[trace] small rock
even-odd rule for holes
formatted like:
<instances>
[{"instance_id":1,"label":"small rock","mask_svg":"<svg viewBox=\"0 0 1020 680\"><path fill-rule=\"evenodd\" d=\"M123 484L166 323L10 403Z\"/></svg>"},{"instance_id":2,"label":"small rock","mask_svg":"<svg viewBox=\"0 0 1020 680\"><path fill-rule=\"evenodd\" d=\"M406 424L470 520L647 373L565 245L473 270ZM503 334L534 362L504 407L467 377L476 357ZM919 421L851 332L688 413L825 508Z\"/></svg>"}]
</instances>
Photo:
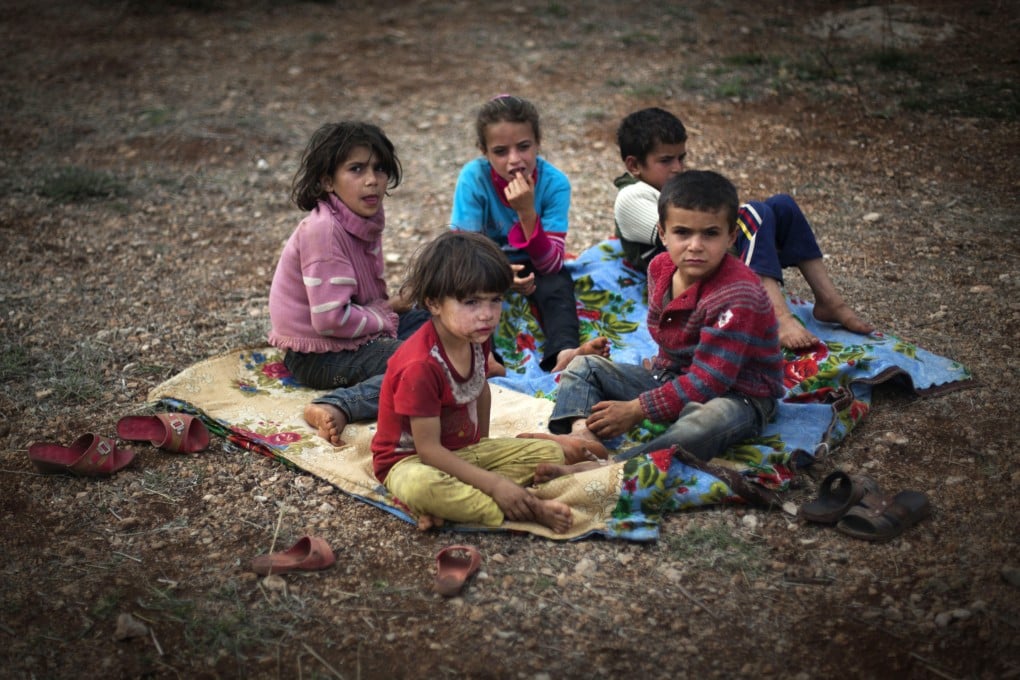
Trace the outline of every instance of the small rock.
<instances>
[{"instance_id":1,"label":"small rock","mask_svg":"<svg viewBox=\"0 0 1020 680\"><path fill-rule=\"evenodd\" d=\"M899 433L891 432L886 432L884 436L887 442L895 446L901 447L906 445L909 441L907 437Z\"/></svg>"},{"instance_id":2,"label":"small rock","mask_svg":"<svg viewBox=\"0 0 1020 680\"><path fill-rule=\"evenodd\" d=\"M871 212L864 215L863 218L864 221L870 223L876 222L881 219L881 214L877 212Z\"/></svg>"},{"instance_id":3,"label":"small rock","mask_svg":"<svg viewBox=\"0 0 1020 680\"><path fill-rule=\"evenodd\" d=\"M743 526L747 529L752 531L756 529L758 525L758 520L756 516L752 514L748 514L741 518L741 522Z\"/></svg>"},{"instance_id":4,"label":"small rock","mask_svg":"<svg viewBox=\"0 0 1020 680\"><path fill-rule=\"evenodd\" d=\"M970 293L981 294L994 292L994 288L992 286L985 284L978 285L972 286L969 290Z\"/></svg>"},{"instance_id":5,"label":"small rock","mask_svg":"<svg viewBox=\"0 0 1020 680\"><path fill-rule=\"evenodd\" d=\"M797 516L799 511L797 505L790 501L782 503L781 509L787 514L791 516Z\"/></svg>"},{"instance_id":6,"label":"small rock","mask_svg":"<svg viewBox=\"0 0 1020 680\"><path fill-rule=\"evenodd\" d=\"M287 583L283 577L277 574L271 574L263 578L261 582L264 587L271 592L285 592L287 588Z\"/></svg>"},{"instance_id":7,"label":"small rock","mask_svg":"<svg viewBox=\"0 0 1020 680\"><path fill-rule=\"evenodd\" d=\"M128 613L121 613L118 617L115 631L113 636L115 640L120 641L132 638L141 637L148 634L148 627L143 623Z\"/></svg>"},{"instance_id":8,"label":"small rock","mask_svg":"<svg viewBox=\"0 0 1020 680\"><path fill-rule=\"evenodd\" d=\"M1000 570L1000 574L1007 583L1015 587L1020 588L1020 568L1009 566L1005 566Z\"/></svg>"}]
</instances>

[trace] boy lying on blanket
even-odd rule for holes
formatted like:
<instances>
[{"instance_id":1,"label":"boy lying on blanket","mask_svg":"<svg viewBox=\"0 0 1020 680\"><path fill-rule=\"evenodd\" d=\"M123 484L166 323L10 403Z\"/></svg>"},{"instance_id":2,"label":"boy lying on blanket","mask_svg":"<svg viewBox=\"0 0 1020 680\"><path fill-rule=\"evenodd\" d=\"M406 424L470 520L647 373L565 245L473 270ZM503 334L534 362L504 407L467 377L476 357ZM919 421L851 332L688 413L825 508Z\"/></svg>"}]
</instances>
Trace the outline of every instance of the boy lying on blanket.
<instances>
[{"instance_id":1,"label":"boy lying on blanket","mask_svg":"<svg viewBox=\"0 0 1020 680\"><path fill-rule=\"evenodd\" d=\"M603 464L610 454L601 441L626 433L645 419L669 425L662 434L615 457L619 460L674 446L707 461L741 440L757 436L776 411L776 399L784 395L782 358L773 306L759 279L745 264L728 252L735 240L738 197L733 183L712 171L689 171L672 176L663 187L658 202L658 233L667 250L651 260L648 270L648 330L660 348L650 368L631 364L617 364L596 354L574 358L563 373L548 429L554 434L530 433L521 436L556 440L564 449L566 464L542 463L536 470L535 483Z\"/></svg>"}]
</instances>

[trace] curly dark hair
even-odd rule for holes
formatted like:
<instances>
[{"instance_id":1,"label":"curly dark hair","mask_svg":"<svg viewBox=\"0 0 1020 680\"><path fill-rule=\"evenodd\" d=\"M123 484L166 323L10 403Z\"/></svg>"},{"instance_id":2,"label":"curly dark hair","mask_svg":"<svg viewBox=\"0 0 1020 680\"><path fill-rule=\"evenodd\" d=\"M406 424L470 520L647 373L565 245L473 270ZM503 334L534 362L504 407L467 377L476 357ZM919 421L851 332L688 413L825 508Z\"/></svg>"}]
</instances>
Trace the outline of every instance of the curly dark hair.
<instances>
[{"instance_id":1,"label":"curly dark hair","mask_svg":"<svg viewBox=\"0 0 1020 680\"><path fill-rule=\"evenodd\" d=\"M627 157L633 156L643 164L647 156L657 144L679 144L687 141L687 130L677 116L659 107L651 107L631 113L622 120L617 130L617 142L622 160L626 162Z\"/></svg>"}]
</instances>

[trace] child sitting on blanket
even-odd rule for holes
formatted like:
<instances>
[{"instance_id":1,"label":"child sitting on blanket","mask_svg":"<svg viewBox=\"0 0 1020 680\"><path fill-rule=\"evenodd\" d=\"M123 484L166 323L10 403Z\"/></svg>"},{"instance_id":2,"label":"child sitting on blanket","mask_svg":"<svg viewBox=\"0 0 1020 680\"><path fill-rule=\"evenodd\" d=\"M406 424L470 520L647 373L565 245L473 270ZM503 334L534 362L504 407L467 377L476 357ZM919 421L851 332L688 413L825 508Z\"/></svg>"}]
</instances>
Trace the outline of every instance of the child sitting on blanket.
<instances>
[{"instance_id":1,"label":"child sitting on blanket","mask_svg":"<svg viewBox=\"0 0 1020 680\"><path fill-rule=\"evenodd\" d=\"M310 139L294 181L291 197L298 207L309 212L288 239L277 265L269 293L270 344L285 351L284 364L299 382L308 387L326 389L355 385L385 371L386 363L399 344L429 317L423 310L410 310L400 315L388 299L381 238L385 223L383 205L387 190L400 185L402 168L392 143L377 126L363 122L343 122L321 126Z\"/></svg>"},{"instance_id":2,"label":"child sitting on blanket","mask_svg":"<svg viewBox=\"0 0 1020 680\"><path fill-rule=\"evenodd\" d=\"M648 267L648 330L660 348L649 369L641 365L617 364L598 356L576 357L562 374L548 429L554 434L530 433L521 437L551 439L562 445L568 461L593 460L572 465L544 464L536 472L536 483L602 463L594 459L610 456L601 440L624 434L646 419L668 425L665 431L654 439L615 456L619 460L675 446L705 461L714 458L739 441L758 435L776 411L776 399L783 395L783 364L773 307L756 274L729 252L736 238L737 190L727 178L710 171L687 171L667 179L658 200L658 233L666 251L653 258Z\"/></svg>"},{"instance_id":3,"label":"child sitting on blanket","mask_svg":"<svg viewBox=\"0 0 1020 680\"><path fill-rule=\"evenodd\" d=\"M781 346L793 350L804 349L817 343L818 339L800 323L789 308L781 287L783 268L797 266L815 296L814 317L821 321L839 323L851 331L866 334L874 330L873 326L860 319L842 298L829 277L812 229L795 200L787 194L777 194L761 202L742 204L738 213L738 229L735 251L759 276L774 306L778 321ZM619 150L627 172L613 181L619 189L614 208L616 231L628 262L636 269L644 272L651 258L664 250L656 229L658 192L669 177L684 170L687 134L684 125L675 115L660 108L654 107L633 112L624 118L617 131Z\"/></svg>"},{"instance_id":4,"label":"child sitting on blanket","mask_svg":"<svg viewBox=\"0 0 1020 680\"><path fill-rule=\"evenodd\" d=\"M560 464L564 461L562 449L554 442L514 438L488 439L491 395L486 378L486 358L491 349L491 337L498 324L504 295L512 284L513 274L507 258L491 240L479 234L449 231L425 246L413 264L401 292L431 313L431 319L400 347L390 360L382 385L377 432L372 441L374 475L418 517L418 528L424 530L451 521L497 527L505 520L537 522L561 534L572 525L571 509L561 502L539 499L521 486L531 482L538 463Z\"/></svg>"},{"instance_id":5,"label":"child sitting on blanket","mask_svg":"<svg viewBox=\"0 0 1020 680\"><path fill-rule=\"evenodd\" d=\"M563 266L571 189L567 176L539 155L541 137L538 109L529 101L512 95L500 95L487 102L478 112L476 122L477 144L483 156L469 162L462 168L455 187L451 217L451 229L481 233L493 240L507 255L514 268L513 290L527 297L536 306L546 339L540 366L545 371L561 371L577 353L609 354L608 339L596 338L581 345L573 279Z\"/></svg>"}]
</instances>

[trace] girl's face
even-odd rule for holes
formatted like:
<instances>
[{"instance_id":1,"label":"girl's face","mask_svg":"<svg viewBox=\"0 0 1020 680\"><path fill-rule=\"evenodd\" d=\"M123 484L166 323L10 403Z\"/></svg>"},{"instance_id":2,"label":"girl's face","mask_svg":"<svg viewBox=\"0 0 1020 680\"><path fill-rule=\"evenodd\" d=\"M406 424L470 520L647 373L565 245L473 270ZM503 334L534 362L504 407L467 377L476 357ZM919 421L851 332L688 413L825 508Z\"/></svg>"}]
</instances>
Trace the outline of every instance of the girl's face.
<instances>
[{"instance_id":1,"label":"girl's face","mask_svg":"<svg viewBox=\"0 0 1020 680\"><path fill-rule=\"evenodd\" d=\"M494 333L499 322L502 307L503 295L499 293L479 292L462 300L449 296L439 301L426 301L426 305L432 315L440 337L448 351L455 346L469 343L482 344Z\"/></svg>"},{"instance_id":2,"label":"girl's face","mask_svg":"<svg viewBox=\"0 0 1020 680\"><path fill-rule=\"evenodd\" d=\"M536 166L539 147L531 123L499 122L488 126L485 131L486 147L484 154L498 175L506 181L511 181L517 172L523 172L530 177Z\"/></svg>"},{"instance_id":3,"label":"girl's face","mask_svg":"<svg viewBox=\"0 0 1020 680\"><path fill-rule=\"evenodd\" d=\"M349 208L359 216L367 218L373 217L381 209L388 184L389 177L373 150L367 146L359 146L354 148L343 162L338 166L333 175L324 177L322 181L325 189L334 194Z\"/></svg>"}]
</instances>

